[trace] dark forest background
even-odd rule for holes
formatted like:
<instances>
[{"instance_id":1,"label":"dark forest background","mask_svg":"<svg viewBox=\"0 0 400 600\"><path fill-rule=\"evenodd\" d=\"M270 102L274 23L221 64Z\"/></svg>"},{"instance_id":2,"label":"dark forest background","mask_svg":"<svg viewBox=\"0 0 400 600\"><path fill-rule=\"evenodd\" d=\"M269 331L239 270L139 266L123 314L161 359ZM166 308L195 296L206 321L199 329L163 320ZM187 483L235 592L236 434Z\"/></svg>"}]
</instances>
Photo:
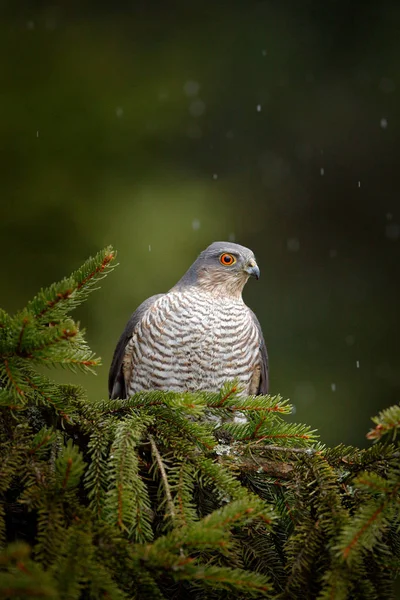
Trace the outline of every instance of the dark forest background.
<instances>
[{"instance_id":1,"label":"dark forest background","mask_svg":"<svg viewBox=\"0 0 400 600\"><path fill-rule=\"evenodd\" d=\"M0 237L2 248L0 305L11 312L23 307L36 291L76 269L86 257L110 243L117 249L120 267L78 313L92 348L104 358L98 377L84 379L91 398L106 397L107 370L117 339L131 312L146 296L170 289L204 247L215 240L231 239L254 249L263 277L245 287L245 300L259 316L270 352L271 392L290 398L296 407L295 419L319 429L324 442L364 445L371 415L399 400L400 383L399 306L400 224L399 180L400 168L400 6L395 2L363 3L332 1L118 2L1 2L0 36L1 65L0 118L1 179ZM61 371L58 380L84 381Z\"/></svg>"}]
</instances>

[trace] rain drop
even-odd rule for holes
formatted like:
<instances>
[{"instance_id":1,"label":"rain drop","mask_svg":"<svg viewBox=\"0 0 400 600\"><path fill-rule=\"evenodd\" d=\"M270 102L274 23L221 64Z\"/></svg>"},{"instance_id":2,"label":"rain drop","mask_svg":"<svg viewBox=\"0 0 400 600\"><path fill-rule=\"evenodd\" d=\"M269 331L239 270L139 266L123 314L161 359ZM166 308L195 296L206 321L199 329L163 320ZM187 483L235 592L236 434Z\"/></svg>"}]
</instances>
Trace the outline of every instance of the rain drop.
<instances>
[{"instance_id":1,"label":"rain drop","mask_svg":"<svg viewBox=\"0 0 400 600\"><path fill-rule=\"evenodd\" d=\"M248 421L247 417L242 413L239 412L234 418L233 420L235 423L242 424L246 424Z\"/></svg>"},{"instance_id":2,"label":"rain drop","mask_svg":"<svg viewBox=\"0 0 400 600\"><path fill-rule=\"evenodd\" d=\"M164 90L160 90L158 94L158 100L161 102L168 100L169 96L169 95L168 91Z\"/></svg>"},{"instance_id":3,"label":"rain drop","mask_svg":"<svg viewBox=\"0 0 400 600\"><path fill-rule=\"evenodd\" d=\"M317 392L315 387L313 383L309 381L299 381L294 389L294 398L304 406L310 404L314 403L317 397Z\"/></svg>"},{"instance_id":4,"label":"rain drop","mask_svg":"<svg viewBox=\"0 0 400 600\"><path fill-rule=\"evenodd\" d=\"M386 118L382 118L380 122L380 125L382 129L386 129L388 125L388 122Z\"/></svg>"},{"instance_id":5,"label":"rain drop","mask_svg":"<svg viewBox=\"0 0 400 600\"><path fill-rule=\"evenodd\" d=\"M183 87L183 88L185 95L190 97L191 96L196 96L198 93L200 89L200 85L197 81L191 80L187 80Z\"/></svg>"},{"instance_id":6,"label":"rain drop","mask_svg":"<svg viewBox=\"0 0 400 600\"><path fill-rule=\"evenodd\" d=\"M220 444L216 445L214 450L217 455L229 455L231 450L231 448L229 445L220 443Z\"/></svg>"},{"instance_id":7,"label":"rain drop","mask_svg":"<svg viewBox=\"0 0 400 600\"><path fill-rule=\"evenodd\" d=\"M287 249L292 252L296 252L298 251L300 247L300 243L298 239L296 238L291 238L287 240Z\"/></svg>"},{"instance_id":8,"label":"rain drop","mask_svg":"<svg viewBox=\"0 0 400 600\"><path fill-rule=\"evenodd\" d=\"M262 108L260 104L258 104L256 108L257 112L261 112Z\"/></svg>"},{"instance_id":9,"label":"rain drop","mask_svg":"<svg viewBox=\"0 0 400 600\"><path fill-rule=\"evenodd\" d=\"M195 230L199 230L201 224L199 220L198 219L194 219L192 222L192 229Z\"/></svg>"},{"instance_id":10,"label":"rain drop","mask_svg":"<svg viewBox=\"0 0 400 600\"><path fill-rule=\"evenodd\" d=\"M194 122L189 125L187 129L187 136L190 138L194 139L198 139L202 137L202 130L196 122Z\"/></svg>"},{"instance_id":11,"label":"rain drop","mask_svg":"<svg viewBox=\"0 0 400 600\"><path fill-rule=\"evenodd\" d=\"M385 230L385 234L388 239L395 240L399 239L400 235L400 226L396 223L389 223L388 225L387 223Z\"/></svg>"},{"instance_id":12,"label":"rain drop","mask_svg":"<svg viewBox=\"0 0 400 600\"><path fill-rule=\"evenodd\" d=\"M360 363L358 359L356 362L356 368L359 369L360 367Z\"/></svg>"},{"instance_id":13,"label":"rain drop","mask_svg":"<svg viewBox=\"0 0 400 600\"><path fill-rule=\"evenodd\" d=\"M206 104L200 99L197 99L192 102L191 103L189 107L189 112L193 117L197 117L202 116L205 111Z\"/></svg>"},{"instance_id":14,"label":"rain drop","mask_svg":"<svg viewBox=\"0 0 400 600\"><path fill-rule=\"evenodd\" d=\"M394 91L396 87L394 81L391 79L387 77L383 77L380 82L379 87L380 90L385 93L390 93Z\"/></svg>"},{"instance_id":15,"label":"rain drop","mask_svg":"<svg viewBox=\"0 0 400 600\"><path fill-rule=\"evenodd\" d=\"M123 116L124 112L122 107L118 106L115 111L117 117L120 118Z\"/></svg>"},{"instance_id":16,"label":"rain drop","mask_svg":"<svg viewBox=\"0 0 400 600\"><path fill-rule=\"evenodd\" d=\"M151 252L151 246L149 243L148 247L148 251Z\"/></svg>"},{"instance_id":17,"label":"rain drop","mask_svg":"<svg viewBox=\"0 0 400 600\"><path fill-rule=\"evenodd\" d=\"M218 174L214 173L213 176L213 180L217 180L218 178Z\"/></svg>"},{"instance_id":18,"label":"rain drop","mask_svg":"<svg viewBox=\"0 0 400 600\"><path fill-rule=\"evenodd\" d=\"M335 392L336 390L336 385L335 383L331 383L331 388L332 392Z\"/></svg>"},{"instance_id":19,"label":"rain drop","mask_svg":"<svg viewBox=\"0 0 400 600\"><path fill-rule=\"evenodd\" d=\"M325 170L324 172L324 168L320 168L320 175L323 176L324 176Z\"/></svg>"}]
</instances>

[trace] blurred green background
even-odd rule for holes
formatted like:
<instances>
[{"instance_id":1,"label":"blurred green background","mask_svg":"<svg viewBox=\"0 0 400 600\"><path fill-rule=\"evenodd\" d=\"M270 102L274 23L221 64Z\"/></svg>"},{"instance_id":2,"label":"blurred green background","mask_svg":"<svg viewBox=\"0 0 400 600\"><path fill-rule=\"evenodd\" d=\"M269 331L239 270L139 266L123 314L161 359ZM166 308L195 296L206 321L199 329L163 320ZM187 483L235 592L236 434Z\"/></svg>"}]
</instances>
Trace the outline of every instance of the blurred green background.
<instances>
[{"instance_id":1,"label":"blurred green background","mask_svg":"<svg viewBox=\"0 0 400 600\"><path fill-rule=\"evenodd\" d=\"M321 1L139 2L108 2L2 2L0 31L1 67L0 119L1 181L0 233L3 250L0 305L12 313L23 306L39 289L68 274L89 256L111 242L117 250L120 266L77 313L93 349L104 358L97 377L80 378L61 372L62 380L82 381L92 397L106 397L107 372L115 344L131 312L149 295L169 289L208 243L229 238L254 249L261 269L262 280L248 282L244 298L260 318L270 353L271 392L290 398L297 410L294 418L319 429L323 442L365 444L372 414L400 399L399 307L400 239L399 167L400 11L395 2L363 3Z\"/></svg>"}]
</instances>

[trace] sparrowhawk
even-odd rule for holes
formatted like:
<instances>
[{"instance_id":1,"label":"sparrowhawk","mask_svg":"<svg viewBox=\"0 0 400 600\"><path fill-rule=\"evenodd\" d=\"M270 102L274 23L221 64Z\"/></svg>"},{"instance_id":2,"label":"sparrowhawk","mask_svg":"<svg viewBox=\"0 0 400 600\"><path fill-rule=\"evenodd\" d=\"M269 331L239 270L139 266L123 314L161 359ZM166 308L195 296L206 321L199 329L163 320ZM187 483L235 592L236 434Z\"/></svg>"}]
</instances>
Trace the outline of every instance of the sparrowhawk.
<instances>
[{"instance_id":1,"label":"sparrowhawk","mask_svg":"<svg viewBox=\"0 0 400 600\"><path fill-rule=\"evenodd\" d=\"M114 353L109 375L109 388L110 398L126 398L141 390L204 391L218 391L227 380L238 379L243 395L268 394L268 359L266 346L258 319L242 300L242 291L249 277L259 278L260 272L252 251L240 245L226 242L215 242L203 251L185 274L169 292L152 296L143 302L133 314L120 338Z\"/></svg>"}]
</instances>

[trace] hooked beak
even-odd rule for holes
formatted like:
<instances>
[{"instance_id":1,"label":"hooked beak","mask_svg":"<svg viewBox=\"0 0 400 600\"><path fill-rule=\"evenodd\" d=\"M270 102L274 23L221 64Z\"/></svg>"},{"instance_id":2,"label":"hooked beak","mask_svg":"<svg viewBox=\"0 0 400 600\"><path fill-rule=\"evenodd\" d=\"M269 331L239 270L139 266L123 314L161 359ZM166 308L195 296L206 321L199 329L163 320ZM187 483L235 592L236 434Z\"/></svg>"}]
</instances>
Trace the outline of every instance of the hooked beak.
<instances>
[{"instance_id":1,"label":"hooked beak","mask_svg":"<svg viewBox=\"0 0 400 600\"><path fill-rule=\"evenodd\" d=\"M251 259L247 264L244 270L249 275L256 278L258 280L260 277L260 270L255 260Z\"/></svg>"}]
</instances>

